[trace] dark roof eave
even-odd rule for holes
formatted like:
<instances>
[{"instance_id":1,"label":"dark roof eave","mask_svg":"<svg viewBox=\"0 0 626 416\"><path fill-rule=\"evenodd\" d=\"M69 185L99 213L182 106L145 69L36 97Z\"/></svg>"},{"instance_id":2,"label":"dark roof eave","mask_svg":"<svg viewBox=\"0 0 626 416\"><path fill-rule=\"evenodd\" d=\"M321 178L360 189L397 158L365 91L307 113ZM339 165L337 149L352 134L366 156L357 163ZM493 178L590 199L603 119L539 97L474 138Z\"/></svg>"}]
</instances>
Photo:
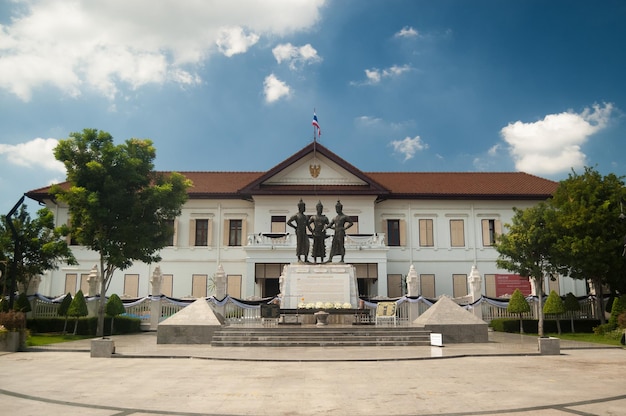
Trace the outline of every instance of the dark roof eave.
<instances>
[{"instance_id":1,"label":"dark roof eave","mask_svg":"<svg viewBox=\"0 0 626 416\"><path fill-rule=\"evenodd\" d=\"M429 199L450 200L467 200L472 199L495 200L546 200L552 197L552 194L471 194L389 194L382 198L379 199L414 199L425 200Z\"/></svg>"}]
</instances>

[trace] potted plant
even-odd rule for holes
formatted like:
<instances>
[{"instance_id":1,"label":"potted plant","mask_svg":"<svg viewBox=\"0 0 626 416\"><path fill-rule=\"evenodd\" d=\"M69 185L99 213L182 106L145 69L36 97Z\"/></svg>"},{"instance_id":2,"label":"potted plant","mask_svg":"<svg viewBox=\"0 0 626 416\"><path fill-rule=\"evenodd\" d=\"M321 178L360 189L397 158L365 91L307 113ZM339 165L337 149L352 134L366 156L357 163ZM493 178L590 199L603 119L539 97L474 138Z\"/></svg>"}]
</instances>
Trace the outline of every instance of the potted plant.
<instances>
[{"instance_id":1,"label":"potted plant","mask_svg":"<svg viewBox=\"0 0 626 416\"><path fill-rule=\"evenodd\" d=\"M21 312L12 310L7 312L0 312L0 351L6 351L13 352L25 350L27 330L26 329L26 316Z\"/></svg>"}]
</instances>

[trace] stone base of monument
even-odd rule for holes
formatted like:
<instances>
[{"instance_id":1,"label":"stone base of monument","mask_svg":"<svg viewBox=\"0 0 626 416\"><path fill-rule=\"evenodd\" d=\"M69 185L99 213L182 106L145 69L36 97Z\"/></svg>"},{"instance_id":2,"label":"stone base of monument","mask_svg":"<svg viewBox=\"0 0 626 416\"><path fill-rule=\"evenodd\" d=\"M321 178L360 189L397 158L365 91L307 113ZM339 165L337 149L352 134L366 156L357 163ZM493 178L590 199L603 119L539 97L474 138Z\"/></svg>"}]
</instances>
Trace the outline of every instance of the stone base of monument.
<instances>
[{"instance_id":1,"label":"stone base of monument","mask_svg":"<svg viewBox=\"0 0 626 416\"><path fill-rule=\"evenodd\" d=\"M224 324L224 319L211 308L205 299L200 298L159 324L157 328L157 344L210 344L214 333Z\"/></svg>"},{"instance_id":2,"label":"stone base of monument","mask_svg":"<svg viewBox=\"0 0 626 416\"><path fill-rule=\"evenodd\" d=\"M419 317L413 321L413 325L418 326L422 326L426 330L442 335L442 341L447 344L454 343L484 343L488 342L488 324L461 307L449 298L444 296L442 297Z\"/></svg>"},{"instance_id":3,"label":"stone base of monument","mask_svg":"<svg viewBox=\"0 0 626 416\"><path fill-rule=\"evenodd\" d=\"M338 304L356 308L358 304L358 288L355 269L353 265L341 263L311 264L294 263L285 267L281 280L281 309L294 309L314 306L319 303L324 304ZM314 308L320 309L319 305Z\"/></svg>"}]
</instances>

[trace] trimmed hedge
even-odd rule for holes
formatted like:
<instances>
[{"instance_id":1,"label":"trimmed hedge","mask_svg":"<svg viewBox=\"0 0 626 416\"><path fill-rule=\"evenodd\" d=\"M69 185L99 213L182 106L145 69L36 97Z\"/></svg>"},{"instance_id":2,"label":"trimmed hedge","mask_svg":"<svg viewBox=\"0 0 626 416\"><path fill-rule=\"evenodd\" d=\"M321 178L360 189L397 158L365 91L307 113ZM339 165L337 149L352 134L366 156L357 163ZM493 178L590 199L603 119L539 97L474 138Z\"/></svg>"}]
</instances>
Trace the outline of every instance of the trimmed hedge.
<instances>
[{"instance_id":1,"label":"trimmed hedge","mask_svg":"<svg viewBox=\"0 0 626 416\"><path fill-rule=\"evenodd\" d=\"M493 330L498 332L519 333L520 331L520 322L518 319L510 318L493 319L489 325ZM585 319L583 320L574 320L574 328L576 333L594 333L593 328L600 325L600 320L590 319ZM524 331L527 333L538 333L538 320L524 319L523 322ZM544 333L557 333L557 327L556 320L546 319L544 321ZM570 333L571 331L570 319L561 319L560 321L562 333Z\"/></svg>"},{"instance_id":2,"label":"trimmed hedge","mask_svg":"<svg viewBox=\"0 0 626 416\"><path fill-rule=\"evenodd\" d=\"M64 326L65 318L36 318L27 320L27 328L33 333L62 333ZM115 317L115 334L124 334L141 332L141 320L136 318L121 316ZM77 335L91 335L95 336L97 325L97 317L82 317L78 319ZM104 335L110 335L111 318L105 316ZM67 331L73 331L75 320L73 317L68 320Z\"/></svg>"}]
</instances>

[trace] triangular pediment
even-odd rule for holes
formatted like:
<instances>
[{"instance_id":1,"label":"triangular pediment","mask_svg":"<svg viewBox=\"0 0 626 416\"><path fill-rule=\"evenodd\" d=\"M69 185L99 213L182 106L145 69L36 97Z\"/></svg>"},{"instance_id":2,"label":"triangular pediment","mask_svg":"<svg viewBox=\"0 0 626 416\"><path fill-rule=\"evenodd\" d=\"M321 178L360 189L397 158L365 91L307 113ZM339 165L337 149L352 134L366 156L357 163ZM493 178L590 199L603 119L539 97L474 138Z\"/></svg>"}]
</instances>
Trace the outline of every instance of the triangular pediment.
<instances>
[{"instance_id":1,"label":"triangular pediment","mask_svg":"<svg viewBox=\"0 0 626 416\"><path fill-rule=\"evenodd\" d=\"M349 193L353 191L365 194L372 194L383 195L389 193L386 189L349 163L318 143L314 142L309 145L265 173L239 191L248 194L289 194L293 193L304 194L309 192L334 194L335 193Z\"/></svg>"},{"instance_id":2,"label":"triangular pediment","mask_svg":"<svg viewBox=\"0 0 626 416\"><path fill-rule=\"evenodd\" d=\"M305 156L282 170L276 173L263 182L263 185L346 185L361 186L368 185L366 181L358 177L343 167L332 161L323 155L317 152Z\"/></svg>"}]
</instances>

